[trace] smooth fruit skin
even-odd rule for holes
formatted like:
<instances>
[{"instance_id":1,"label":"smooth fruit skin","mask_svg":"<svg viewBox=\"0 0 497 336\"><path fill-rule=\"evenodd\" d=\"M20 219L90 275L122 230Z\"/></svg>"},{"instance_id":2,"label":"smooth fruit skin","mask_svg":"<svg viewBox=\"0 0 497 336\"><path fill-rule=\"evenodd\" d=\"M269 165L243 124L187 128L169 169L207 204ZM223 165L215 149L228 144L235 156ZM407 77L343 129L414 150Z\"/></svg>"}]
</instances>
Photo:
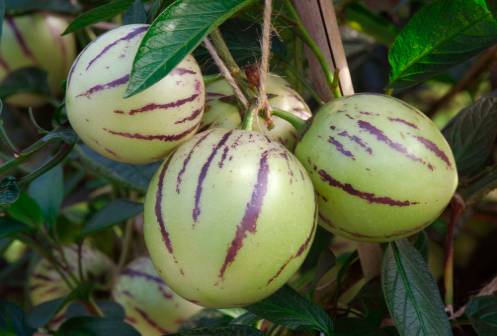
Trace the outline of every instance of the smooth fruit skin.
<instances>
[{"instance_id":1,"label":"smooth fruit skin","mask_svg":"<svg viewBox=\"0 0 497 336\"><path fill-rule=\"evenodd\" d=\"M195 134L203 114L205 94L202 75L197 63L192 56L188 56L167 76L153 86L138 94L129 98L123 99L136 51L149 25L125 25L105 33L83 50L74 63L67 80L66 107L70 123L82 140L89 146L105 157L118 161L139 164L161 160L174 148Z\"/></svg>"},{"instance_id":2,"label":"smooth fruit skin","mask_svg":"<svg viewBox=\"0 0 497 336\"><path fill-rule=\"evenodd\" d=\"M281 144L258 132L223 129L212 129L199 134L183 145L165 161L152 180L146 196L144 234L147 247L154 265L166 282L175 292L192 302L208 307L227 307L244 306L267 297L283 285L297 271L304 259L312 242L316 224L316 211L314 191L310 179L302 166L290 152Z\"/></svg>"},{"instance_id":3,"label":"smooth fruit skin","mask_svg":"<svg viewBox=\"0 0 497 336\"><path fill-rule=\"evenodd\" d=\"M70 289L50 263L45 259L37 263L29 277L29 290L31 302L34 306L49 301L66 296L70 293ZM101 279L112 272L114 266L111 260L105 255L99 251L87 247L83 247L82 252L82 263L83 273L87 279ZM73 274L77 274L78 256L76 246L63 248L63 252L66 259ZM50 324L53 327L60 325L65 318L63 311L54 317Z\"/></svg>"},{"instance_id":4,"label":"smooth fruit skin","mask_svg":"<svg viewBox=\"0 0 497 336\"><path fill-rule=\"evenodd\" d=\"M13 17L6 17L3 23L3 31L0 46L0 81L4 80L7 75L14 71L24 67L39 67L47 72L51 92L56 94L60 92L61 83L65 78L76 55L76 47L75 40L73 35L60 36L68 24L67 20L58 16L47 14L35 14ZM7 99L8 103L21 107L38 106L46 102L46 98L30 94L18 94Z\"/></svg>"},{"instance_id":5,"label":"smooth fruit skin","mask_svg":"<svg viewBox=\"0 0 497 336\"><path fill-rule=\"evenodd\" d=\"M235 102L231 102L227 101L228 96L234 98L234 92L226 81L223 79L214 82L206 86L207 95L206 102L206 109L202 121L201 128L238 128L241 123L240 113ZM270 73L267 82L267 90L269 97L268 101L272 108L282 110L293 114L304 120L308 119L313 115L305 102L296 91L292 89L289 83L281 77ZM294 150L297 140L297 131L290 123L278 117L273 116L274 127L270 131L262 118L257 117L254 122L254 130L261 132L282 143L290 150Z\"/></svg>"},{"instance_id":6,"label":"smooth fruit skin","mask_svg":"<svg viewBox=\"0 0 497 336\"><path fill-rule=\"evenodd\" d=\"M126 317L125 321L130 324L143 335L152 336L158 336L175 332L177 331L183 322L203 308L185 300L171 290L158 275L149 257L140 257L132 262L124 269L116 280L112 291L112 295L115 301L119 303L125 310Z\"/></svg>"},{"instance_id":7,"label":"smooth fruit skin","mask_svg":"<svg viewBox=\"0 0 497 336\"><path fill-rule=\"evenodd\" d=\"M305 166L311 176L318 198L320 221L327 230L354 240L377 242L391 241L420 231L438 217L450 200L457 186L458 180L456 167L451 149L441 133L428 117L413 107L395 98L376 94L359 94L338 99L322 107L318 112L310 127L296 148L296 155Z\"/></svg>"}]
</instances>

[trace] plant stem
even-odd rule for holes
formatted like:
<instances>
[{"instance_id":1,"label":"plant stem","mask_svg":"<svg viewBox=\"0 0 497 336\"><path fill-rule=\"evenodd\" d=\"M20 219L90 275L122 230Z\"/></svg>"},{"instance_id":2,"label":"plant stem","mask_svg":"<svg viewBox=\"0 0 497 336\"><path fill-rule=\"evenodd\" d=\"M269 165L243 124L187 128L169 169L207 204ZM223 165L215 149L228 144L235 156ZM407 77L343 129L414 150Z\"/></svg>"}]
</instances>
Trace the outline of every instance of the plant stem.
<instances>
[{"instance_id":1,"label":"plant stem","mask_svg":"<svg viewBox=\"0 0 497 336\"><path fill-rule=\"evenodd\" d=\"M454 243L454 230L457 223L460 217L464 211L465 205L464 201L460 195L455 194L450 204L451 212L450 220L448 226L448 232L446 238L446 252L444 266L444 275L445 297L445 303L448 309L452 312L454 299L453 274Z\"/></svg>"},{"instance_id":2,"label":"plant stem","mask_svg":"<svg viewBox=\"0 0 497 336\"><path fill-rule=\"evenodd\" d=\"M90 296L87 301L84 301L84 303L89 312L93 315L99 317L103 317L104 315L103 313L94 300L92 296Z\"/></svg>"},{"instance_id":3,"label":"plant stem","mask_svg":"<svg viewBox=\"0 0 497 336\"><path fill-rule=\"evenodd\" d=\"M129 252L131 246L133 230L134 220L130 219L126 222L124 235L123 239L122 250L119 259L117 267L116 274L119 274L125 265Z\"/></svg>"},{"instance_id":4,"label":"plant stem","mask_svg":"<svg viewBox=\"0 0 497 336\"><path fill-rule=\"evenodd\" d=\"M51 169L60 163L70 152L73 148L75 144L69 144L64 143L61 146L55 156L54 156L46 163L41 167L37 169L28 175L20 179L19 184L20 186L28 184L35 179Z\"/></svg>"},{"instance_id":5,"label":"plant stem","mask_svg":"<svg viewBox=\"0 0 497 336\"><path fill-rule=\"evenodd\" d=\"M84 238L77 244L77 261L78 275L81 282L85 281L84 278L83 266L82 257L82 250L83 246Z\"/></svg>"},{"instance_id":6,"label":"plant stem","mask_svg":"<svg viewBox=\"0 0 497 336\"><path fill-rule=\"evenodd\" d=\"M256 107L252 107L248 109L244 116L242 122L241 129L249 131L251 131L253 127L254 117L255 119L255 113Z\"/></svg>"},{"instance_id":7,"label":"plant stem","mask_svg":"<svg viewBox=\"0 0 497 336\"><path fill-rule=\"evenodd\" d=\"M247 85L245 76L236 62L231 53L219 29L215 29L210 35L213 44L221 60L223 61L231 75L235 80L238 85L244 96L250 99L253 95L253 94Z\"/></svg>"},{"instance_id":8,"label":"plant stem","mask_svg":"<svg viewBox=\"0 0 497 336\"><path fill-rule=\"evenodd\" d=\"M308 126L307 122L293 114L286 111L274 109L273 108L272 113L273 115L285 120L286 121L290 123L297 131L299 135L303 134L306 130Z\"/></svg>"},{"instance_id":9,"label":"plant stem","mask_svg":"<svg viewBox=\"0 0 497 336\"><path fill-rule=\"evenodd\" d=\"M330 67L326 58L319 47L309 33L302 22L299 15L290 0L286 0L284 3L291 15L293 20L292 22L296 25L297 29L297 34L306 44L313 53L321 66L330 90L333 94L335 98L340 97L341 93L338 84L338 79L335 80L335 76L333 72Z\"/></svg>"},{"instance_id":10,"label":"plant stem","mask_svg":"<svg viewBox=\"0 0 497 336\"><path fill-rule=\"evenodd\" d=\"M61 278L66 284L71 291L75 289L77 284L73 284L67 277L64 272L55 258L50 252L49 250L45 249L46 248L36 241L36 239L31 237L27 235L24 235L19 238L22 240L34 250L41 256L47 260L48 262L54 266L54 268Z\"/></svg>"},{"instance_id":11,"label":"plant stem","mask_svg":"<svg viewBox=\"0 0 497 336\"><path fill-rule=\"evenodd\" d=\"M0 139L2 139L15 154L19 153L18 149L17 148L8 135L5 129L3 124L3 120L0 120Z\"/></svg>"},{"instance_id":12,"label":"plant stem","mask_svg":"<svg viewBox=\"0 0 497 336\"><path fill-rule=\"evenodd\" d=\"M238 84L225 64L219 55L215 47L207 37L204 41L204 44L209 53L219 69L220 72L227 82L231 87L239 104L243 109L246 114L246 112L249 104L247 98L241 90Z\"/></svg>"},{"instance_id":13,"label":"plant stem","mask_svg":"<svg viewBox=\"0 0 497 336\"><path fill-rule=\"evenodd\" d=\"M212 41L220 57L226 65L228 69L234 78L240 83L243 79L243 74L240 68L233 57L219 29L217 27L210 35Z\"/></svg>"}]
</instances>

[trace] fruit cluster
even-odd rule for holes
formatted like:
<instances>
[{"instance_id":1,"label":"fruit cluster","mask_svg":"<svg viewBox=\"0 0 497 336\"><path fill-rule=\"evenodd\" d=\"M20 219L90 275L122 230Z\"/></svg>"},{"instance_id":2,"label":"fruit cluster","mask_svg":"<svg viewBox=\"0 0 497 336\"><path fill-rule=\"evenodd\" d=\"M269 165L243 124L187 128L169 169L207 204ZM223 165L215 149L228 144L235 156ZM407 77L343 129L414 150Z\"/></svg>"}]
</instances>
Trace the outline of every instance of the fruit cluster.
<instances>
[{"instance_id":1,"label":"fruit cluster","mask_svg":"<svg viewBox=\"0 0 497 336\"><path fill-rule=\"evenodd\" d=\"M165 159L150 184L145 203L145 240L152 260L160 275L172 289L189 301L211 307L245 306L268 296L284 284L298 270L312 242L317 217L325 229L352 239L372 241L388 241L415 233L433 221L447 205L457 185L457 176L453 156L443 136L428 118L411 106L388 96L365 94L339 99L322 107L316 114L296 148L296 158L291 152L298 139L297 131L286 121L278 118L274 130L267 130L261 117L255 120L255 131L239 130L242 114L233 102L233 92L223 79L204 87L200 70L192 57L188 56L167 76L150 88L128 99L122 98L131 70L133 56L148 26L130 25L118 28L103 35L85 49L74 63L68 78L66 103L69 120L83 141L103 155L124 162L141 163ZM280 77L271 74L268 83L271 106L307 120L312 115L302 98Z\"/></svg>"},{"instance_id":2,"label":"fruit cluster","mask_svg":"<svg viewBox=\"0 0 497 336\"><path fill-rule=\"evenodd\" d=\"M289 280L301 265L312 243L317 223L334 233L355 240L383 242L405 237L421 230L439 216L450 200L457 185L457 173L453 156L445 139L429 118L404 102L388 96L373 94L360 94L335 100L321 107L313 116L304 101L281 77L270 75L267 85L271 106L308 121L307 130L301 135L285 120L274 117L275 128L268 130L262 117L255 118L253 131L239 129L243 112L233 102L233 92L223 79L204 86L201 70L192 56L187 56L161 81L131 98L123 98L135 53L147 29L148 25L126 25L105 33L85 48L75 60L67 78L66 107L69 121L84 143L110 159L130 163L163 162L150 184L145 201L145 241L158 278L148 259L140 259L125 269L115 284L113 297L126 308L128 322L143 330L174 331L175 320L185 318L198 309L195 304L208 307L231 307L248 305L269 296ZM156 324L153 309L149 312L145 301L166 311L178 310L160 324ZM166 286L161 279L173 290L193 305L181 299Z\"/></svg>"}]
</instances>

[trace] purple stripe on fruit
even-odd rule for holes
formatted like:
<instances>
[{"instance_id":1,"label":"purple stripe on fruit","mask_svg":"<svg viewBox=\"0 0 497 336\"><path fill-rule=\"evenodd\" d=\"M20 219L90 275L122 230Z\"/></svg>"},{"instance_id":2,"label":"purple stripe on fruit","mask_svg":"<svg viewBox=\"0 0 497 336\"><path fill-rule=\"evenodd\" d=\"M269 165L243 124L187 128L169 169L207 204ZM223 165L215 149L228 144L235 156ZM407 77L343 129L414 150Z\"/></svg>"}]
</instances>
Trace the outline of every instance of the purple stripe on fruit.
<instances>
[{"instance_id":1,"label":"purple stripe on fruit","mask_svg":"<svg viewBox=\"0 0 497 336\"><path fill-rule=\"evenodd\" d=\"M18 28L13 18L11 17L7 17L6 20L7 23L11 29L24 55L32 60L36 63L36 59L34 55L27 44L21 32Z\"/></svg>"},{"instance_id":2,"label":"purple stripe on fruit","mask_svg":"<svg viewBox=\"0 0 497 336\"><path fill-rule=\"evenodd\" d=\"M158 284L164 284L163 280L160 277L152 275L136 270L129 268L127 268L122 271L122 275L123 275L131 277L139 277L144 278L147 280L154 282Z\"/></svg>"},{"instance_id":3,"label":"purple stripe on fruit","mask_svg":"<svg viewBox=\"0 0 497 336\"><path fill-rule=\"evenodd\" d=\"M161 141L177 141L182 139L186 135L191 133L197 129L198 123L190 128L180 133L168 135L149 135L138 133L133 133L123 132L112 130L106 129L108 128L103 128L103 130L111 134L127 138L143 140L150 141L156 140Z\"/></svg>"},{"instance_id":4,"label":"purple stripe on fruit","mask_svg":"<svg viewBox=\"0 0 497 336\"><path fill-rule=\"evenodd\" d=\"M382 204L384 205L402 207L419 204L418 202L406 200L398 200L391 198L387 196L379 196L372 193L361 191L357 189L348 183L343 183L335 179L325 171L321 169L318 170L316 169L321 179L322 180L327 183L331 186L341 189L347 193L351 195L356 196L370 203Z\"/></svg>"},{"instance_id":5,"label":"purple stripe on fruit","mask_svg":"<svg viewBox=\"0 0 497 336\"><path fill-rule=\"evenodd\" d=\"M92 87L86 91L76 96L76 97L80 97L85 96L86 98L90 98L90 96L101 91L114 88L125 84L129 81L129 74L127 74L110 82L103 84L98 84Z\"/></svg>"},{"instance_id":6,"label":"purple stripe on fruit","mask_svg":"<svg viewBox=\"0 0 497 336\"><path fill-rule=\"evenodd\" d=\"M352 152L349 151L344 148L343 144L336 140L334 137L330 136L329 135L328 142L331 144L335 147L337 151L346 156L352 158L350 159L355 160L355 158Z\"/></svg>"},{"instance_id":7,"label":"purple stripe on fruit","mask_svg":"<svg viewBox=\"0 0 497 336\"><path fill-rule=\"evenodd\" d=\"M227 253L223 264L219 272L219 277L222 279L229 265L235 261L238 251L242 248L244 239L245 239L248 233L256 233L257 223L262 207L264 196L266 195L268 184L269 169L268 158L270 151L265 151L261 156L259 164L259 168L256 182L249 202L246 206L244 215L241 222L237 227L235 237L227 251Z\"/></svg>"},{"instance_id":8,"label":"purple stripe on fruit","mask_svg":"<svg viewBox=\"0 0 497 336\"><path fill-rule=\"evenodd\" d=\"M359 137L355 135L351 135L345 130L337 134L340 136L345 137L349 139L357 144L363 148L370 154L372 154L372 148L368 146L364 140ZM330 126L330 128L333 127L335 126Z\"/></svg>"},{"instance_id":9,"label":"purple stripe on fruit","mask_svg":"<svg viewBox=\"0 0 497 336\"><path fill-rule=\"evenodd\" d=\"M101 57L111 49L119 43L123 41L128 41L141 34L145 32L148 28L148 26L141 26L132 31L126 35L113 42L108 45L99 53L92 59L91 59L86 68L87 72L91 66Z\"/></svg>"},{"instance_id":10,"label":"purple stripe on fruit","mask_svg":"<svg viewBox=\"0 0 497 336\"><path fill-rule=\"evenodd\" d=\"M399 118L388 117L388 121L389 120L393 122L396 122L401 123L409 127L416 129L418 129L418 126L415 124L406 120Z\"/></svg>"},{"instance_id":11,"label":"purple stripe on fruit","mask_svg":"<svg viewBox=\"0 0 497 336\"><path fill-rule=\"evenodd\" d=\"M164 242L168 251L174 258L173 252L173 248L172 243L170 239L169 233L167 230L163 213L162 204L163 193L164 183L164 178L171 160L172 155L166 162L160 172L158 185L156 193L156 201L154 207L155 215L160 227L160 231Z\"/></svg>"},{"instance_id":12,"label":"purple stripe on fruit","mask_svg":"<svg viewBox=\"0 0 497 336\"><path fill-rule=\"evenodd\" d=\"M186 169L187 166L190 161L194 151L207 137L212 131L212 130L206 132L205 133L195 144L192 148L183 162L182 168L178 174L177 178L176 189L177 193L180 193L180 188L182 181L183 174L185 173Z\"/></svg>"},{"instance_id":13,"label":"purple stripe on fruit","mask_svg":"<svg viewBox=\"0 0 497 336\"><path fill-rule=\"evenodd\" d=\"M213 149L204 165L202 167L199 175L198 180L197 186L195 192L195 203L194 207L192 211L192 217L195 223L196 223L201 212L200 203L201 196L203 189L203 183L207 175L208 170L211 164L219 149L225 144L232 133L232 131L228 131L230 132L225 133L217 145Z\"/></svg>"},{"instance_id":14,"label":"purple stripe on fruit","mask_svg":"<svg viewBox=\"0 0 497 336\"><path fill-rule=\"evenodd\" d=\"M420 136L414 136L418 141L422 143L425 147L431 151L439 158L443 161L444 161L447 166L450 167L452 166L449 159L443 150L442 150L434 143L428 139L424 137Z\"/></svg>"},{"instance_id":15,"label":"purple stripe on fruit","mask_svg":"<svg viewBox=\"0 0 497 336\"><path fill-rule=\"evenodd\" d=\"M192 95L186 98L175 100L177 101L161 104L151 103L139 108L133 109L127 112L127 114L132 115L139 113L148 112L153 111L159 109L164 109L175 108L190 102L192 102L198 98L201 95L197 92Z\"/></svg>"},{"instance_id":16,"label":"purple stripe on fruit","mask_svg":"<svg viewBox=\"0 0 497 336\"><path fill-rule=\"evenodd\" d=\"M421 158L413 154L408 151L407 147L400 143L394 142L390 138L386 136L384 132L370 123L360 119L357 123L360 128L366 131L375 137L379 141L384 143L394 150L400 153L404 156L413 161L418 162L426 166L431 170L434 170L434 166L430 163L427 162Z\"/></svg>"},{"instance_id":17,"label":"purple stripe on fruit","mask_svg":"<svg viewBox=\"0 0 497 336\"><path fill-rule=\"evenodd\" d=\"M183 123L187 121L191 121L195 120L198 116L202 114L203 110L203 107L196 109L188 116L184 118L174 122L174 124L179 124Z\"/></svg>"}]
</instances>

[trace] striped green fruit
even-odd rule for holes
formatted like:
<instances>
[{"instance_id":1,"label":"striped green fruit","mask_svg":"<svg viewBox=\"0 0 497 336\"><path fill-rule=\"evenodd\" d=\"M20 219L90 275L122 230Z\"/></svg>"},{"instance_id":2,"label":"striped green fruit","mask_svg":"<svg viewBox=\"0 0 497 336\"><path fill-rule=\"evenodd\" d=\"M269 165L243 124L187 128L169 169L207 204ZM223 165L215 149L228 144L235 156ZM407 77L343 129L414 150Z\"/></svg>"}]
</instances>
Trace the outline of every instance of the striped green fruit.
<instances>
[{"instance_id":1,"label":"striped green fruit","mask_svg":"<svg viewBox=\"0 0 497 336\"><path fill-rule=\"evenodd\" d=\"M241 123L240 113L235 101L233 91L225 79L220 79L206 86L206 108L201 125L201 129L212 128L238 128ZM285 111L291 113L304 120L309 119L312 115L310 110L306 103L296 91L292 89L288 82L280 76L270 74L266 83L270 106L274 109ZM285 145L288 149L293 150L297 141L297 131L290 123L278 117L273 116L274 127L269 131L263 119L259 117L255 118L253 128L255 130L267 134L273 139L280 142Z\"/></svg>"},{"instance_id":2,"label":"striped green fruit","mask_svg":"<svg viewBox=\"0 0 497 336\"><path fill-rule=\"evenodd\" d=\"M310 127L296 148L296 155L309 172L318 196L320 221L324 227L334 233L356 240L376 242L389 241L410 235L423 229L438 217L453 196L458 180L456 167L451 149L441 133L428 117L413 107L395 98L376 94L358 94L353 96L338 99L322 107L318 112Z\"/></svg>"},{"instance_id":3,"label":"striped green fruit","mask_svg":"<svg viewBox=\"0 0 497 336\"><path fill-rule=\"evenodd\" d=\"M29 291L32 305L38 305L42 303L67 296L71 291L54 267L45 259L37 263L29 277ZM102 281L106 277L111 275L114 266L111 260L105 255L99 251L87 247L83 247L82 252L82 267L85 278L93 281L98 280ZM68 264L70 271L74 274L78 274L78 255L76 246L63 248L64 257ZM51 328L55 328L60 325L65 318L64 312L61 312L54 317L50 323ZM62 261L59 255L56 254L58 260Z\"/></svg>"},{"instance_id":4,"label":"striped green fruit","mask_svg":"<svg viewBox=\"0 0 497 336\"><path fill-rule=\"evenodd\" d=\"M71 69L67 82L66 107L69 120L73 128L85 143L100 154L116 161L139 164L162 160L171 150L194 135L201 121L205 100L205 95L202 75L197 63L192 56L188 56L164 78L149 88L129 98L123 99L136 51L149 25L124 25L102 35L81 52Z\"/></svg>"},{"instance_id":5,"label":"striped green fruit","mask_svg":"<svg viewBox=\"0 0 497 336\"><path fill-rule=\"evenodd\" d=\"M45 13L12 17L6 17L3 23L3 31L0 46L0 82L14 71L24 67L38 67L47 72L50 89L55 94L60 93L61 83L65 78L76 55L76 45L73 35L61 36L68 24L67 20L61 17ZM17 94L7 99L8 103L21 107L38 106L46 102L46 98L32 94Z\"/></svg>"},{"instance_id":6,"label":"striped green fruit","mask_svg":"<svg viewBox=\"0 0 497 336\"><path fill-rule=\"evenodd\" d=\"M130 324L143 335L152 336L158 336L171 333L176 332L184 321L188 319L203 308L185 300L173 292L169 288L159 276L149 257L141 257L131 262L120 274L116 280L113 287L112 294L114 300L120 304L125 310L125 321Z\"/></svg>"},{"instance_id":7,"label":"striped green fruit","mask_svg":"<svg viewBox=\"0 0 497 336\"><path fill-rule=\"evenodd\" d=\"M227 307L244 306L267 297L283 285L297 270L305 258L314 236L316 211L314 191L310 180L304 168L285 147L261 133L241 130L212 129L199 134L183 145L165 161L152 180L146 196L144 233L147 247L154 265L166 282L176 293L193 302L208 307Z\"/></svg>"}]
</instances>

